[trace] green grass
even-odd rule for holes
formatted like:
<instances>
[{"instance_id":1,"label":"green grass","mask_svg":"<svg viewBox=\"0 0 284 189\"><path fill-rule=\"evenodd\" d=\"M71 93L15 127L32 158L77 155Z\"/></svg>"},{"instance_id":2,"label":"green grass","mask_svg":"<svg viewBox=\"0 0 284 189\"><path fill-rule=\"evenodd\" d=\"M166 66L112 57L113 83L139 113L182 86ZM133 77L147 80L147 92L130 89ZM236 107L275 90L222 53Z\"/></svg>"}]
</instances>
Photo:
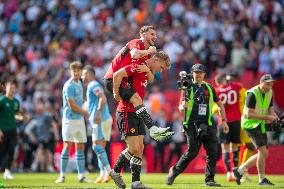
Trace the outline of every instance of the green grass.
<instances>
[{"instance_id":1,"label":"green grass","mask_svg":"<svg viewBox=\"0 0 284 189\"><path fill-rule=\"evenodd\" d=\"M48 188L87 188L106 189L117 188L113 181L105 184L95 184L77 183L77 174L67 174L66 178L66 182L63 184L55 184L54 182L58 176L58 174L48 174L44 173L32 174L21 173L19 174L15 174L16 180L2 180L2 174L0 181L0 188L3 181L4 188L30 188L34 189L41 188L47 189ZM141 174L141 181L147 185L155 189L188 189L209 188L204 185L203 181L204 179L204 174L183 174L178 177L175 182L172 186L167 186L165 183L166 174ZM249 189L256 188L262 189L267 188L284 188L284 176L268 175L268 178L276 185L273 187L261 187L257 185L258 179L256 175L252 176L253 182L242 183L241 186L237 186L235 182L227 182L225 175L218 174L215 179L219 183L224 187L229 189L236 188L245 188ZM131 184L131 175L128 173L122 175L127 185L127 188L129 188ZM87 177L94 179L96 178L97 174L91 174Z\"/></svg>"}]
</instances>

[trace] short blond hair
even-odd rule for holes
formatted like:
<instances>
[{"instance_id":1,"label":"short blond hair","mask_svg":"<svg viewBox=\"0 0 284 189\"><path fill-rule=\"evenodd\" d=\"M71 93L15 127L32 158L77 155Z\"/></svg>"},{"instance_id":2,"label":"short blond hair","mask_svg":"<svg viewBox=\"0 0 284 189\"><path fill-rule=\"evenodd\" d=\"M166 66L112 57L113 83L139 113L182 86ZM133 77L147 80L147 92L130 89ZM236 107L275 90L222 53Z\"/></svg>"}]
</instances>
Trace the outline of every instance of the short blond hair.
<instances>
[{"instance_id":1,"label":"short blond hair","mask_svg":"<svg viewBox=\"0 0 284 189\"><path fill-rule=\"evenodd\" d=\"M152 29L152 30L156 30L155 26L142 26L139 32L140 35L147 32Z\"/></svg>"},{"instance_id":2,"label":"short blond hair","mask_svg":"<svg viewBox=\"0 0 284 189\"><path fill-rule=\"evenodd\" d=\"M77 61L73 61L70 65L69 67L72 71L74 69L78 69L82 70L83 68L83 66L81 62Z\"/></svg>"},{"instance_id":3,"label":"short blond hair","mask_svg":"<svg viewBox=\"0 0 284 189\"><path fill-rule=\"evenodd\" d=\"M170 59L168 55L163 51L159 51L152 56L155 58L157 58L165 62L166 64L167 69L170 69L171 65L170 63Z\"/></svg>"}]
</instances>

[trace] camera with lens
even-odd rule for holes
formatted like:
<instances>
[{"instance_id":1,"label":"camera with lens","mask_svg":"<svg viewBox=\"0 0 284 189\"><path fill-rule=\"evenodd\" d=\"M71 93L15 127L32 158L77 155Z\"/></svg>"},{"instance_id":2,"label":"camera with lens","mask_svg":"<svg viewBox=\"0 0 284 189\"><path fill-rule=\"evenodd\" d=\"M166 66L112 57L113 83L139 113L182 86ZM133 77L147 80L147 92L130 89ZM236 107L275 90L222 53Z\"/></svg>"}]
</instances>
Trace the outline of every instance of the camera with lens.
<instances>
[{"instance_id":1,"label":"camera with lens","mask_svg":"<svg viewBox=\"0 0 284 189\"><path fill-rule=\"evenodd\" d=\"M202 123L198 124L200 125L196 125L198 129L197 128L197 133L200 138L203 139L204 137L207 133L208 126L206 124Z\"/></svg>"},{"instance_id":2,"label":"camera with lens","mask_svg":"<svg viewBox=\"0 0 284 189\"><path fill-rule=\"evenodd\" d=\"M284 128L284 121L282 119L278 119L280 120L274 121L271 125L271 130L279 133L281 132L282 128Z\"/></svg>"},{"instance_id":3,"label":"camera with lens","mask_svg":"<svg viewBox=\"0 0 284 189\"><path fill-rule=\"evenodd\" d=\"M192 83L192 74L190 73L185 72L187 71L181 71L179 74L180 78L177 82L178 86L180 90L185 90L189 88Z\"/></svg>"}]
</instances>

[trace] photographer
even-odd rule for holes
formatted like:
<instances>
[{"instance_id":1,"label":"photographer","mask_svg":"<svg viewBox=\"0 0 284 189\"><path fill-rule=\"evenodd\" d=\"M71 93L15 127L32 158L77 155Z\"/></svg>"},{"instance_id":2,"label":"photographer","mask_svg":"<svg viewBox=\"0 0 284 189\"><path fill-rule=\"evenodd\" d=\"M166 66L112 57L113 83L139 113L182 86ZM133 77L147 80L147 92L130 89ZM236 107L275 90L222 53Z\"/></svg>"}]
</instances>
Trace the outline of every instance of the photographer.
<instances>
[{"instance_id":1,"label":"photographer","mask_svg":"<svg viewBox=\"0 0 284 189\"><path fill-rule=\"evenodd\" d=\"M187 139L187 149L186 151L174 166L170 168L169 173L167 179L167 184L172 185L176 177L185 170L187 166L197 155L202 144L203 144L207 154L206 160L205 183L208 186L222 186L214 181L216 161L217 147L216 129L212 125L211 119L212 115L212 108L215 101L218 104L220 113L222 117L223 125L224 132L226 133L230 130L226 122L226 119L224 107L218 98L215 91L210 84L204 82L205 75L207 70L205 66L201 64L196 64L192 66L192 71L193 81L187 76L188 79L186 79L181 75L181 81L182 97L183 99L179 107L179 110L185 112L184 128Z\"/></svg>"},{"instance_id":2,"label":"photographer","mask_svg":"<svg viewBox=\"0 0 284 189\"><path fill-rule=\"evenodd\" d=\"M240 180L245 170L255 165L257 166L258 173L259 179L259 185L273 185L265 176L265 160L268 155L267 137L266 132L265 123L269 124L279 119L274 111L272 98L273 94L272 88L273 86L274 80L270 74L267 74L262 76L260 80L260 84L254 87L247 91L246 101L245 106L242 117L241 124L242 127L251 139L254 145L257 150L257 154L256 154L251 157L243 164L238 168L234 168L234 173L236 177L236 181L239 186L240 184Z\"/></svg>"}]
</instances>

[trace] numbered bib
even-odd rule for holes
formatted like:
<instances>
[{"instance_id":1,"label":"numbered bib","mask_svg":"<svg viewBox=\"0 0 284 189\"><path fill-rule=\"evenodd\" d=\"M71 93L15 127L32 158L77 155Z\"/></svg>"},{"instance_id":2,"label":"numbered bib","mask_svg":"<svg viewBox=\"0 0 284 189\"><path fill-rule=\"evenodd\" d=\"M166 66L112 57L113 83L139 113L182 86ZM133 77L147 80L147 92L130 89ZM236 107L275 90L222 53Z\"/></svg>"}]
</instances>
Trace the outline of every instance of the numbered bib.
<instances>
[{"instance_id":1,"label":"numbered bib","mask_svg":"<svg viewBox=\"0 0 284 189\"><path fill-rule=\"evenodd\" d=\"M207 111L207 105L205 104L199 104L199 106L198 115L205 116Z\"/></svg>"}]
</instances>

